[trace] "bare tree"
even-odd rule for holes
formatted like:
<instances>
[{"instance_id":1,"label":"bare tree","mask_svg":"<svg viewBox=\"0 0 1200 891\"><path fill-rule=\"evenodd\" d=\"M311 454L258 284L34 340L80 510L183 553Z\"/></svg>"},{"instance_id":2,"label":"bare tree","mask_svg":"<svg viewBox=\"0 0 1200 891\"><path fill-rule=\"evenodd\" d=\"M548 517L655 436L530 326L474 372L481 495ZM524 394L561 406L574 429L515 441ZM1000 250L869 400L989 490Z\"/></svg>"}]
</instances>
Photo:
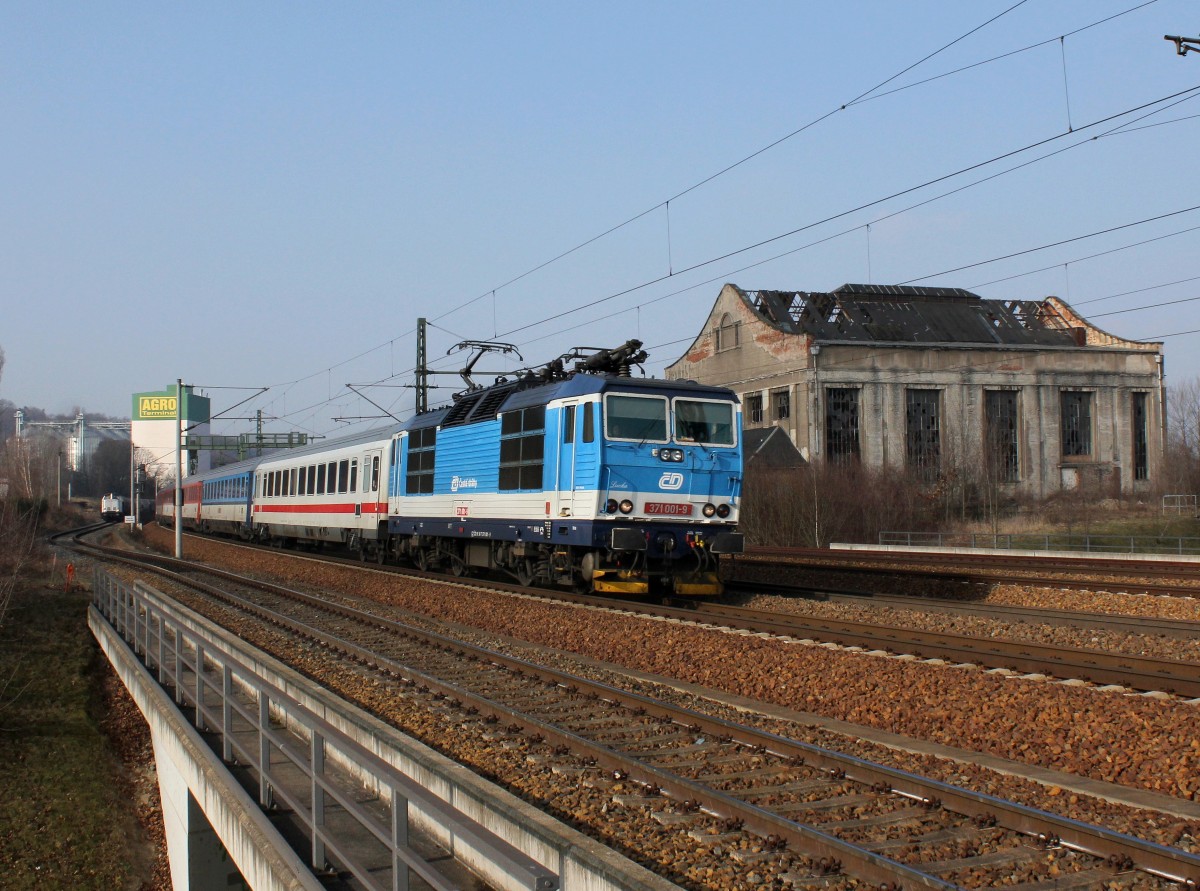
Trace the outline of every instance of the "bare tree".
<instances>
[{"instance_id":1,"label":"bare tree","mask_svg":"<svg viewBox=\"0 0 1200 891\"><path fill-rule=\"evenodd\" d=\"M1166 492L1173 494L1200 494L1200 378L1191 378L1169 386L1167 394L1167 413L1169 424L1167 433L1164 488Z\"/></svg>"}]
</instances>

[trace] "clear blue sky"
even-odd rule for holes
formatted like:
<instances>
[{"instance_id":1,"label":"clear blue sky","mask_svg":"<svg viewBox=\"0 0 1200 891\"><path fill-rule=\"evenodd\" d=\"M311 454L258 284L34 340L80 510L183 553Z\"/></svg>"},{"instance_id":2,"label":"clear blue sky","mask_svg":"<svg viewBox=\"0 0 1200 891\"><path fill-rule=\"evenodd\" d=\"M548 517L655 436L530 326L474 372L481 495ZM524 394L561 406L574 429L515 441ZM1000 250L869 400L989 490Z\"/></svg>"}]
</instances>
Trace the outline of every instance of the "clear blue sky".
<instances>
[{"instance_id":1,"label":"clear blue sky","mask_svg":"<svg viewBox=\"0 0 1200 891\"><path fill-rule=\"evenodd\" d=\"M411 384L417 317L431 319L429 355L439 360L460 338L513 341L531 364L578 345L609 346L637 336L652 350L647 372L658 374L690 343L725 280L750 288L828 290L846 282L921 283L970 288L991 298L1064 297L1106 331L1139 340L1200 329L1200 302L1146 307L1200 296L1200 228L1200 210L945 275L937 273L1199 206L1200 91L1096 127L1092 123L1200 86L1200 52L1180 58L1163 34L1199 35L1196 3L1162 0L1076 33L1140 0L1049 0L958 2L248 4L52 3L11 1L0 5L0 345L6 354L0 397L49 409L129 414L130 394L184 380L207 390L221 411L262 386L272 389L231 413L274 415L268 430L336 431L332 417L377 414L345 384ZM1164 337L1169 381L1200 376L1200 333ZM365 390L401 417L412 411L411 389ZM1059 154L904 213L897 211L1074 144ZM1045 140L1043 146L889 200L889 196ZM1006 13L873 93L871 101L846 104L997 15ZM646 215L537 272L511 280L646 210ZM1046 41L1044 45L886 96L899 87ZM700 187L688 188L808 124L814 125ZM707 262L802 227L804 231L715 262ZM247 428L240 422L215 425L216 433Z\"/></svg>"}]
</instances>

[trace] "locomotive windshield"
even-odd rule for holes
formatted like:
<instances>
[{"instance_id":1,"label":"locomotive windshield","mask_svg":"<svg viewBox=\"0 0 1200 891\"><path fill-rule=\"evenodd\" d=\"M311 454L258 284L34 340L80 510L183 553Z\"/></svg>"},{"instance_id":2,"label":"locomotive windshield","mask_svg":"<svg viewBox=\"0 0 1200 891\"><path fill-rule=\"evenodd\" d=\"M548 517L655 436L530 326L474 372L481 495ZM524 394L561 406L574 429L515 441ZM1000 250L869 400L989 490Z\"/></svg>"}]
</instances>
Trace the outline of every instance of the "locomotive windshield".
<instances>
[{"instance_id":1,"label":"locomotive windshield","mask_svg":"<svg viewBox=\"0 0 1200 891\"><path fill-rule=\"evenodd\" d=\"M605 398L605 425L607 438L612 439L663 442L667 442L667 400L659 397L608 394Z\"/></svg>"},{"instance_id":2,"label":"locomotive windshield","mask_svg":"<svg viewBox=\"0 0 1200 891\"><path fill-rule=\"evenodd\" d=\"M668 402L663 397L617 394L608 394L605 398L605 430L607 439L665 443L669 440ZM735 446L735 421L734 406L731 402L677 398L672 401L674 416L674 440L681 443L693 443L718 446Z\"/></svg>"},{"instance_id":3,"label":"locomotive windshield","mask_svg":"<svg viewBox=\"0 0 1200 891\"><path fill-rule=\"evenodd\" d=\"M727 446L734 446L734 420L733 405L728 402L717 402L674 399L675 417L675 440L679 442L692 442L704 444Z\"/></svg>"}]
</instances>

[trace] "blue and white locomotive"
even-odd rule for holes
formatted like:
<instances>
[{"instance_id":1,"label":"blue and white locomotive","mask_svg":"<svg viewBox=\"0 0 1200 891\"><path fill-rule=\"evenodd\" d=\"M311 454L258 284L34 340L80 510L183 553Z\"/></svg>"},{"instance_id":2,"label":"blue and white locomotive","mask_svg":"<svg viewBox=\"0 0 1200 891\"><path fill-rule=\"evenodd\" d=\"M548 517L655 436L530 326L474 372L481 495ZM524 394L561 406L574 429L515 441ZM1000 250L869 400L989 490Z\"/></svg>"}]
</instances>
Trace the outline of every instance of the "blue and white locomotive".
<instances>
[{"instance_id":1,"label":"blue and white locomotive","mask_svg":"<svg viewBox=\"0 0 1200 891\"><path fill-rule=\"evenodd\" d=\"M741 412L735 395L729 390L687 382L630 377L629 366L646 360L638 341L580 357L568 371L561 358L542 369L461 393L450 406L418 414L406 423L213 471L185 481L184 526L285 544L331 542L347 546L369 560L411 562L422 569L443 569L457 575L496 569L527 583L569 586L586 591L694 596L719 594L718 557L743 550L736 528L742 475ZM160 517L174 515L168 494L159 505Z\"/></svg>"}]
</instances>

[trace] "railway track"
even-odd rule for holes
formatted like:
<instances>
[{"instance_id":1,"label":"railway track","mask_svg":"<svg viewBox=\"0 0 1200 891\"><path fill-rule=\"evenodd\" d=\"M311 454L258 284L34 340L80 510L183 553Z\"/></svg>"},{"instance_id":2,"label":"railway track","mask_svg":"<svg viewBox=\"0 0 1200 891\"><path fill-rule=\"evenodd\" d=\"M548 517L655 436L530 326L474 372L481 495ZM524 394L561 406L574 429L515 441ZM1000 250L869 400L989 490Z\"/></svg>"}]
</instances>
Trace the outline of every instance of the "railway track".
<instances>
[{"instance_id":1,"label":"railway track","mask_svg":"<svg viewBox=\"0 0 1200 891\"><path fill-rule=\"evenodd\" d=\"M437 634L408 623L228 573L176 565L178 583L199 587L241 613L252 613L303 648L319 647L342 666L354 659L355 669L407 699L420 698L469 736L528 747L527 763L589 786L619 809L643 811L667 832L686 832L698 852L719 851L795 887L851 887L854 880L882 888L942 888L1007 886L1025 889L1120 887L1159 888L1200 880L1200 857L767 733ZM198 580L196 574L221 579L220 587ZM175 562L155 556L153 564L168 567Z\"/></svg>"},{"instance_id":2,"label":"railway track","mask_svg":"<svg viewBox=\"0 0 1200 891\"><path fill-rule=\"evenodd\" d=\"M954 585L969 583L1042 585L1047 587L1167 596L1200 597L1200 562L1169 562L1095 557L1046 557L1022 555L962 554L958 553L774 548L751 548L732 565L735 575L739 566L842 573L872 578L928 579L932 582ZM1155 583L1146 579L1170 580Z\"/></svg>"},{"instance_id":3,"label":"railway track","mask_svg":"<svg viewBox=\"0 0 1200 891\"><path fill-rule=\"evenodd\" d=\"M857 647L887 655L905 655L922 659L933 659L1068 681L1085 681L1092 684L1142 692L1159 692L1191 699L1200 699L1200 665L1192 662L1111 652L1097 649L1076 648L933 631L883 624L807 616L695 600L683 607L552 590L488 581L485 585L492 590L533 595L576 604L684 622L708 624L741 631ZM382 570L429 579L448 578L439 574L381 566ZM305 555L309 558L358 566L357 561L337 557ZM239 544L254 551L262 546ZM1144 626L1136 633L1150 633Z\"/></svg>"},{"instance_id":4,"label":"railway track","mask_svg":"<svg viewBox=\"0 0 1200 891\"><path fill-rule=\"evenodd\" d=\"M1132 615L1110 614L1083 611L953 600L947 598L894 595L865 592L842 591L810 586L733 582L726 584L726 595L775 594L789 598L850 604L872 608L879 607L991 619L1008 622L1019 622L1108 631L1128 634L1153 635L1184 639L1200 638L1200 622L1185 620Z\"/></svg>"}]
</instances>

